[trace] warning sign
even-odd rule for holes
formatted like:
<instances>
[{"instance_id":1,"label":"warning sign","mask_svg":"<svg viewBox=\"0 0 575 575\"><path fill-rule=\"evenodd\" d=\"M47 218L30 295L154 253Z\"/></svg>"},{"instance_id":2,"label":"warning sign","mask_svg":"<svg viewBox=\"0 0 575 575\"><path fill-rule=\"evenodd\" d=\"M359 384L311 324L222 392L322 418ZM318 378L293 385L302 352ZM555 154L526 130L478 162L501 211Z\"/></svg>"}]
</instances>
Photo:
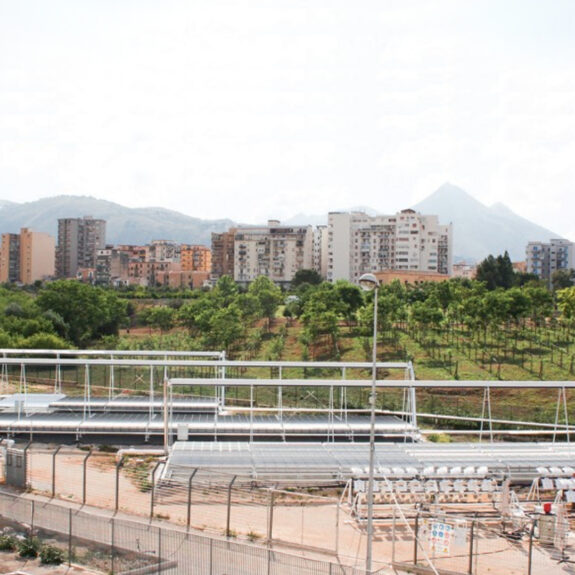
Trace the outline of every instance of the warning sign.
<instances>
[{"instance_id":1,"label":"warning sign","mask_svg":"<svg viewBox=\"0 0 575 575\"><path fill-rule=\"evenodd\" d=\"M441 522L432 522L429 537L430 550L434 553L448 554L449 553L454 534L454 526Z\"/></svg>"}]
</instances>

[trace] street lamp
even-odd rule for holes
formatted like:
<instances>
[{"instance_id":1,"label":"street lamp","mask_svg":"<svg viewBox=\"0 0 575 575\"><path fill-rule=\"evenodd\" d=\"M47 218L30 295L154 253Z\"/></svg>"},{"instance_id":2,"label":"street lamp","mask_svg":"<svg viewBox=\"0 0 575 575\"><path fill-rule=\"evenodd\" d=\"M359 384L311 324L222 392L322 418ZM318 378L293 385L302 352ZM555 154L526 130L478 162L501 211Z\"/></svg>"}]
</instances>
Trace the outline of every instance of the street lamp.
<instances>
[{"instance_id":1,"label":"street lamp","mask_svg":"<svg viewBox=\"0 0 575 575\"><path fill-rule=\"evenodd\" d=\"M370 424L369 447L369 466L367 500L367 538L366 561L366 574L371 573L372 569L373 516L374 481L375 441L375 414L376 392L377 360L377 325L378 303L378 295L380 284L374 274L366 273L359 278L359 284L364 291L374 291L373 343L372 356L372 376L370 400Z\"/></svg>"}]
</instances>

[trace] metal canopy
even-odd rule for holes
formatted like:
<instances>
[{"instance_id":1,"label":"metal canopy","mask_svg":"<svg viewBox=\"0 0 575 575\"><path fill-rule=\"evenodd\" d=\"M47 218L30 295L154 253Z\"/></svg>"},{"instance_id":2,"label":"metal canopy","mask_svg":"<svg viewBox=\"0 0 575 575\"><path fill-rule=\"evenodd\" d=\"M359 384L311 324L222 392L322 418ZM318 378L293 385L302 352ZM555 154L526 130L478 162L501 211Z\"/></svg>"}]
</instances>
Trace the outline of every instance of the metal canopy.
<instances>
[{"instance_id":1,"label":"metal canopy","mask_svg":"<svg viewBox=\"0 0 575 575\"><path fill-rule=\"evenodd\" d=\"M366 444L288 442L284 443L210 442L176 442L172 447L164 477L179 481L185 481L194 469L216 470L220 473L236 474L253 479L280 480L296 476L309 478L345 480L366 475L370 447ZM575 447L568 444L520 443L499 443L485 444L469 443L438 445L431 443L416 444L410 443L377 443L375 453L376 459L375 463L376 475L382 479L393 477L412 478L423 476L425 470L433 469L436 476L454 477L477 472L483 467L482 473L494 477L506 477L529 480L539 476L538 467L553 467L569 470L575 456Z\"/></svg>"}]
</instances>

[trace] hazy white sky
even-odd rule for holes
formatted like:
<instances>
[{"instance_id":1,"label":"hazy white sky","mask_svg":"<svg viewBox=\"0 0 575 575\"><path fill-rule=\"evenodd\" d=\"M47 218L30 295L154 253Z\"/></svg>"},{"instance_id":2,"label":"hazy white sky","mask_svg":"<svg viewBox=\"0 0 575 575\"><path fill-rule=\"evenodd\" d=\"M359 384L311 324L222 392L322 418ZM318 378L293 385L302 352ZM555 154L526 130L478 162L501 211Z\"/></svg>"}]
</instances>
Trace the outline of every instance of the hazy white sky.
<instances>
[{"instance_id":1,"label":"hazy white sky","mask_svg":"<svg viewBox=\"0 0 575 575\"><path fill-rule=\"evenodd\" d=\"M132 206L162 206L207 219L226 217L245 222L261 222L269 218L285 219L299 212L315 214L362 205L386 214L411 206L448 180L487 204L501 201L518 213L575 241L575 2L571 0L125 0L0 0L0 198L21 202L59 194L90 195Z\"/></svg>"}]
</instances>

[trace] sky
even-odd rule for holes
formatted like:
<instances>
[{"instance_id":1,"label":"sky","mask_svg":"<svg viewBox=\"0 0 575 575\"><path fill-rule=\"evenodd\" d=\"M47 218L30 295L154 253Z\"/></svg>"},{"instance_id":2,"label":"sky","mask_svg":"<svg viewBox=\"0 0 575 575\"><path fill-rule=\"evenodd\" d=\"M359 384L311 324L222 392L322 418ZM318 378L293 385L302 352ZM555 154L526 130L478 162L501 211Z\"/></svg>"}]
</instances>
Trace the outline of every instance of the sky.
<instances>
[{"instance_id":1,"label":"sky","mask_svg":"<svg viewBox=\"0 0 575 575\"><path fill-rule=\"evenodd\" d=\"M448 180L487 205L500 201L519 214L575 242L575 2L567 0L167 0L0 0L0 199L23 202L61 194L87 195L132 207L161 206L204 219L228 218L245 223L285 220L298 213L319 214L365 205L381 213L393 213L419 202Z\"/></svg>"}]
</instances>

